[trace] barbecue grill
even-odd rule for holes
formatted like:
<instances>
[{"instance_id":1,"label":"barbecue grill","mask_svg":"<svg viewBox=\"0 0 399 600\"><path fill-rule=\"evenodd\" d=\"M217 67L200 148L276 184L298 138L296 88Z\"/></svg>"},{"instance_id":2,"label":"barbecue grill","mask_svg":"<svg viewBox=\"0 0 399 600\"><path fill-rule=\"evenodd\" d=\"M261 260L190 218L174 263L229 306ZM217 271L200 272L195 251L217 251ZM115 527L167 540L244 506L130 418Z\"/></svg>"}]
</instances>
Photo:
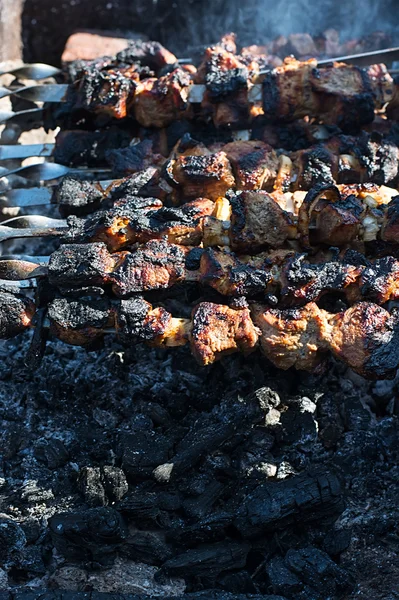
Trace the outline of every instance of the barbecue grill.
<instances>
[{"instance_id":1,"label":"barbecue grill","mask_svg":"<svg viewBox=\"0 0 399 600\"><path fill-rule=\"evenodd\" d=\"M398 243L399 89L395 74L399 53L394 27L350 40L346 32L329 29L320 35L296 32L273 38L276 19L262 29L260 17L250 34L246 19L260 10L253 1L238 19L222 2L215 4L215 31L200 28L203 9L195 3L173 7L180 40L171 40L168 1L150 7L98 4L96 22L68 8L63 35L33 40L28 24L33 15L44 35L49 11L26 0L22 16L23 63L17 44L8 48L16 60L2 63L0 82L0 203L0 367L3 458L0 463L0 582L7 600L51 599L69 594L107 600L107 592L127 600L156 596L181 599L338 600L342 598L393 598L398 580L396 476L398 453L399 280ZM138 14L141 22L126 33L127 16ZM79 16L79 28L97 27L72 36L61 54ZM196 14L199 31L187 41ZM238 35L225 32L230 24L237 26ZM334 19L327 6L325 17L331 26ZM0 19L9 6L0 2Z\"/></svg>"}]
</instances>

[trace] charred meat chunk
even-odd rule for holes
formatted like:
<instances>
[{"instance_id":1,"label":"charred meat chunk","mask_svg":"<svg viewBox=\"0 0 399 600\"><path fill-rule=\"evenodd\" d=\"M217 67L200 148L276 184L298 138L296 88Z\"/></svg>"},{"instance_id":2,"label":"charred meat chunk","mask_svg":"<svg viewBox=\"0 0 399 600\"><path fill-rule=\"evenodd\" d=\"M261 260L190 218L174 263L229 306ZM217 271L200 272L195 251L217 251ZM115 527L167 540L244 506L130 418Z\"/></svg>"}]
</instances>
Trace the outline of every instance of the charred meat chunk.
<instances>
[{"instance_id":1,"label":"charred meat chunk","mask_svg":"<svg viewBox=\"0 0 399 600\"><path fill-rule=\"evenodd\" d=\"M279 368L286 369L295 366L296 369L313 371L321 361L328 349L328 345L323 340L320 335L320 330L323 325L321 318L322 312L315 303L310 303L300 309L284 310L269 308L256 304L251 307L251 314L254 324L261 330L260 341L261 349L270 361Z\"/></svg>"},{"instance_id":2,"label":"charred meat chunk","mask_svg":"<svg viewBox=\"0 0 399 600\"><path fill-rule=\"evenodd\" d=\"M107 161L114 173L119 174L127 175L139 172L158 165L161 166L165 160L164 157L154 151L152 140L144 140L142 141L119 149L109 150L106 155Z\"/></svg>"},{"instance_id":3,"label":"charred meat chunk","mask_svg":"<svg viewBox=\"0 0 399 600\"><path fill-rule=\"evenodd\" d=\"M277 175L278 167L278 158L274 150L267 144L263 142L253 141L236 141L228 144L223 147L223 151L227 156L231 164L236 182L236 189L243 190L265 189L271 191Z\"/></svg>"},{"instance_id":4,"label":"charred meat chunk","mask_svg":"<svg viewBox=\"0 0 399 600\"><path fill-rule=\"evenodd\" d=\"M164 239L170 242L185 245L197 245L201 242L203 228L202 223L203 217L212 213L214 206L211 201L201 199L188 203L180 208L174 208L160 207L163 205L158 200L149 198L131 197L128 201L119 201L118 205L111 209L97 212L90 216L85 220L69 219L70 231L65 237L65 241L82 243L83 242L103 241L110 250L116 250L127 245L137 243L144 243L152 239Z\"/></svg>"},{"instance_id":5,"label":"charred meat chunk","mask_svg":"<svg viewBox=\"0 0 399 600\"><path fill-rule=\"evenodd\" d=\"M176 340L176 344L173 344L173 339L176 333L176 323L180 319L173 319L171 314L162 307L153 308L151 304L147 302L142 298L137 296L130 299L120 301L116 315L116 319L115 324L118 336L123 343L130 344L144 341L152 345L159 346L168 343L171 345L179 345L179 340Z\"/></svg>"},{"instance_id":6,"label":"charred meat chunk","mask_svg":"<svg viewBox=\"0 0 399 600\"><path fill-rule=\"evenodd\" d=\"M29 298L11 293L0 291L0 339L6 339L11 338L21 333L31 326L35 311L35 304Z\"/></svg>"},{"instance_id":7,"label":"charred meat chunk","mask_svg":"<svg viewBox=\"0 0 399 600\"><path fill-rule=\"evenodd\" d=\"M213 154L196 156L182 156L175 160L169 161L166 167L167 180L171 185L176 187L179 194L182 199L187 199L203 197L215 200L219 197L224 196L227 190L234 186L235 182L230 163L225 152L218 152Z\"/></svg>"},{"instance_id":8,"label":"charred meat chunk","mask_svg":"<svg viewBox=\"0 0 399 600\"><path fill-rule=\"evenodd\" d=\"M123 64L129 65L133 65L136 63L146 66L155 71L158 71L168 65L173 65L177 63L177 57L158 42L152 41L134 40L136 41L131 41L127 47L116 55L116 61Z\"/></svg>"},{"instance_id":9,"label":"charred meat chunk","mask_svg":"<svg viewBox=\"0 0 399 600\"><path fill-rule=\"evenodd\" d=\"M122 199L128 199L132 196L153 197L163 200L166 198L166 191L160 186L160 170L155 167L149 167L144 170L140 171L130 176L111 188L110 193L110 197L112 202Z\"/></svg>"},{"instance_id":10,"label":"charred meat chunk","mask_svg":"<svg viewBox=\"0 0 399 600\"><path fill-rule=\"evenodd\" d=\"M61 245L58 249L51 254L48 269L48 275L50 284L56 287L74 287L92 285L103 285L106 279L107 274L112 271L117 263L118 255L110 255L104 243L99 242L97 243Z\"/></svg>"},{"instance_id":11,"label":"charred meat chunk","mask_svg":"<svg viewBox=\"0 0 399 600\"><path fill-rule=\"evenodd\" d=\"M54 189L52 200L57 205L62 217L66 217L70 215L82 216L90 213L99 208L105 197L104 191L100 185L71 176L66 175L62 180Z\"/></svg>"},{"instance_id":12,"label":"charred meat chunk","mask_svg":"<svg viewBox=\"0 0 399 600\"><path fill-rule=\"evenodd\" d=\"M131 139L131 135L127 132L115 127L112 127L103 131L94 131L96 132L73 130L75 131L61 131L57 134L54 155L54 161L69 166L83 166L94 167L106 164L106 154L113 149L121 149L129 146Z\"/></svg>"},{"instance_id":13,"label":"charred meat chunk","mask_svg":"<svg viewBox=\"0 0 399 600\"><path fill-rule=\"evenodd\" d=\"M307 150L298 151L295 155L290 158L295 162L296 170L296 180L294 186L295 190L308 190L315 185L320 184L334 183L338 180L339 157L321 144Z\"/></svg>"},{"instance_id":14,"label":"charred meat chunk","mask_svg":"<svg viewBox=\"0 0 399 600\"><path fill-rule=\"evenodd\" d=\"M189 106L188 100L189 90L192 82L191 77L187 72L179 68L170 73L157 79L153 78L148 78L137 84L134 99L134 113L137 120L143 127L155 127L162 128L167 126L174 121L184 118Z\"/></svg>"},{"instance_id":15,"label":"charred meat chunk","mask_svg":"<svg viewBox=\"0 0 399 600\"><path fill-rule=\"evenodd\" d=\"M95 341L101 339L105 333L102 330L113 325L113 321L110 310L110 305L109 301L103 298L98 298L91 300L70 300L66 298L56 298L48 304L48 316L50 323L50 332L59 339L69 344L74 345L89 346Z\"/></svg>"},{"instance_id":16,"label":"charred meat chunk","mask_svg":"<svg viewBox=\"0 0 399 600\"><path fill-rule=\"evenodd\" d=\"M223 295L240 297L253 295L265 291L272 278L269 268L258 268L249 262L247 263L237 258L235 254L230 252L211 248L207 248L202 254L200 264L201 283L210 286Z\"/></svg>"},{"instance_id":17,"label":"charred meat chunk","mask_svg":"<svg viewBox=\"0 0 399 600\"><path fill-rule=\"evenodd\" d=\"M122 119L127 117L132 106L136 85L140 80L140 76L135 67L125 69L106 70L102 71L97 69L89 69L81 73L75 84L74 96L75 98L75 109L79 109L104 115L117 119Z\"/></svg>"},{"instance_id":18,"label":"charred meat chunk","mask_svg":"<svg viewBox=\"0 0 399 600\"><path fill-rule=\"evenodd\" d=\"M184 280L186 274L185 259L187 253L182 247L160 240L152 240L141 246L134 251L125 255L119 266L115 268L110 278L114 294L120 298L134 293L158 289L168 288Z\"/></svg>"},{"instance_id":19,"label":"charred meat chunk","mask_svg":"<svg viewBox=\"0 0 399 600\"><path fill-rule=\"evenodd\" d=\"M220 305L207 302L203 302L196 306L192 314L191 348L194 355L200 364L208 365L225 355L240 351L247 355L255 349L258 339L258 330L254 325L250 317L249 308L234 309L224 305Z\"/></svg>"},{"instance_id":20,"label":"charred meat chunk","mask_svg":"<svg viewBox=\"0 0 399 600\"><path fill-rule=\"evenodd\" d=\"M254 252L266 246L277 248L282 246L286 240L295 235L295 228L290 214L282 209L272 196L263 191L243 191L227 195L232 208L230 234L231 246L234 251L243 252Z\"/></svg>"}]
</instances>

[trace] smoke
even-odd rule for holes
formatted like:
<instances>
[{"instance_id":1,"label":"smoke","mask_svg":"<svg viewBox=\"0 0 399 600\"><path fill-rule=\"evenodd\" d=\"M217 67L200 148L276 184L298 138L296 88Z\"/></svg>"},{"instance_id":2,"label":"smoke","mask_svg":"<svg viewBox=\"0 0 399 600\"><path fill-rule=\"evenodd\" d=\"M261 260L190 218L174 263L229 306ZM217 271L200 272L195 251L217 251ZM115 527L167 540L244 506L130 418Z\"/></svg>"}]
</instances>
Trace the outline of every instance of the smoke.
<instances>
[{"instance_id":1,"label":"smoke","mask_svg":"<svg viewBox=\"0 0 399 600\"><path fill-rule=\"evenodd\" d=\"M257 43L262 44L280 35L287 35L291 33L305 32L315 35L329 28L337 29L340 33L341 40L364 36L377 30L392 34L399 33L399 22L395 20L397 0L340 0L282 0L174 0L152 0L151 4L146 3L146 17L152 21L152 33L163 40L180 53L189 47L215 42L225 32L234 31L238 34L240 43L244 45Z\"/></svg>"}]
</instances>

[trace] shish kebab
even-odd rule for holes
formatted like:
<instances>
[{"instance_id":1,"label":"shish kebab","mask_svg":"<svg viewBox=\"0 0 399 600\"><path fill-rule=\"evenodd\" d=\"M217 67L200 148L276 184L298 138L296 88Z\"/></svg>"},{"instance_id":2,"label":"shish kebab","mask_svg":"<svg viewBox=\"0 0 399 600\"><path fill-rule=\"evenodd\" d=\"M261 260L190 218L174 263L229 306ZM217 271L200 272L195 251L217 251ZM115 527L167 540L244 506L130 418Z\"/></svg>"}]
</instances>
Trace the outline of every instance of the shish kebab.
<instances>
[{"instance_id":1,"label":"shish kebab","mask_svg":"<svg viewBox=\"0 0 399 600\"><path fill-rule=\"evenodd\" d=\"M378 379L393 377L399 365L399 313L394 308L391 313L372 302L361 302L341 312L334 314L320 308L313 302L299 309L274 309L259 303L234 307L204 301L194 307L190 319L175 318L163 307L154 307L139 296L128 300L112 301L101 298L91 300L58 298L49 303L46 320L53 335L66 343L90 347L109 333L116 333L125 344L145 342L153 346L170 347L188 344L199 364L208 365L228 354L239 352L250 354L259 346L266 357L278 368L285 369L292 367L302 370L316 371L329 352L365 378ZM7 339L35 326L35 305L30 299L0 291L0 338Z\"/></svg>"},{"instance_id":2,"label":"shish kebab","mask_svg":"<svg viewBox=\"0 0 399 600\"><path fill-rule=\"evenodd\" d=\"M70 213L83 214L95 209L114 197L122 194L152 196L176 205L200 195L215 200L231 189L245 190L258 189L284 192L306 190L319 183L360 183L365 181L373 183L395 185L398 177L399 149L391 140L364 133L359 136L335 136L328 141L290 154L283 151L279 154L266 143L254 140L233 142L209 148L186 135L175 145L168 159L153 151L152 141L146 140L124 150L110 152L117 171L130 169L134 174L129 178L92 184L68 177L60 184L52 189L32 188L21 190L16 189L1 194L9 206L36 206L54 203L58 205L62 215Z\"/></svg>"},{"instance_id":3,"label":"shish kebab","mask_svg":"<svg viewBox=\"0 0 399 600\"><path fill-rule=\"evenodd\" d=\"M301 306L311 301L317 301L327 293L342 293L350 304L363 300L371 300L379 304L399 299L399 261L391 256L370 261L358 252L348 251L341 256L334 252L323 252L315 257L308 257L291 250L265 252L255 256L239 255L223 249L211 248L196 248L181 246L160 240L152 240L134 250L110 253L103 243L62 245L48 257L21 259L3 257L0 261L0 289L9 287L7 281L19 281L31 278L44 278L53 287L65 295L77 295L82 290L109 290L115 297L120 298L171 288L175 285L189 282L211 287L223 296L239 298L267 297L269 304L286 307Z\"/></svg>"},{"instance_id":4,"label":"shish kebab","mask_svg":"<svg viewBox=\"0 0 399 600\"><path fill-rule=\"evenodd\" d=\"M100 59L89 65L81 64L74 74L72 85L66 84L36 86L15 91L17 95L29 100L56 102L67 102L67 112L84 111L114 119L120 119L132 116L144 127L164 127L176 120L189 117L212 120L217 127L250 120L261 112L272 120L291 121L305 116L346 127L353 127L372 122L375 109L381 109L388 103L388 114L396 114L399 96L394 82L383 65L374 65L366 70L343 63L335 63L330 67L320 66L315 58L303 63L289 57L283 64L268 72L262 72L262 57L255 55L240 56L220 45L208 48L198 70L190 64L158 77L148 77L148 69L128 56L124 68L109 68L109 59ZM63 108L59 116L60 122L67 116Z\"/></svg>"},{"instance_id":5,"label":"shish kebab","mask_svg":"<svg viewBox=\"0 0 399 600\"><path fill-rule=\"evenodd\" d=\"M261 190L231 192L213 202L206 198L198 198L179 207L165 207L159 199L133 196L116 200L112 208L97 211L84 218L72 216L65 221L32 216L11 218L11 223L29 227L18 229L5 224L0 226L0 241L13 238L56 236L68 243L104 242L111 251L146 242L152 239L161 239L181 245L228 246L235 252L254 254L265 248L280 248L289 240L298 241L302 247L307 249L314 245L353 246L361 248L364 243L380 240L388 245L398 245L398 190L372 184L336 186L328 184L313 187L306 195L296 199L295 194L271 194ZM298 207L292 207L297 199Z\"/></svg>"}]
</instances>

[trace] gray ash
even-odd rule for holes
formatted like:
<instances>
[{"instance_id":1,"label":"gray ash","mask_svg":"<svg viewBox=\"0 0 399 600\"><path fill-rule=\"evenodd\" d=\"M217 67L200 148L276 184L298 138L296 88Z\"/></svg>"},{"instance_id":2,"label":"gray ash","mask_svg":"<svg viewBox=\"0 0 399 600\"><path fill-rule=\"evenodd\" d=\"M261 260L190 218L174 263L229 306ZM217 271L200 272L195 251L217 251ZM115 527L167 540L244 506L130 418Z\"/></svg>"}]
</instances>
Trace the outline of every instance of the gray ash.
<instances>
[{"instance_id":1,"label":"gray ash","mask_svg":"<svg viewBox=\"0 0 399 600\"><path fill-rule=\"evenodd\" d=\"M69 590L79 599L82 591L140 594L151 590L170 598L186 590L185 598L244 599L249 592L264 600L364 598L386 599L399 582L395 530L399 516L397 504L398 424L397 381L370 384L335 363L326 375L318 377L274 370L260 355L229 357L207 369L199 369L186 348L166 352L139 346L124 347L106 338L104 350L88 354L82 349L50 341L42 367L34 373L22 364L29 340L25 335L0 346L2 479L1 484L1 565L4 584L12 587L10 600L28 593L34 599Z\"/></svg>"}]
</instances>

